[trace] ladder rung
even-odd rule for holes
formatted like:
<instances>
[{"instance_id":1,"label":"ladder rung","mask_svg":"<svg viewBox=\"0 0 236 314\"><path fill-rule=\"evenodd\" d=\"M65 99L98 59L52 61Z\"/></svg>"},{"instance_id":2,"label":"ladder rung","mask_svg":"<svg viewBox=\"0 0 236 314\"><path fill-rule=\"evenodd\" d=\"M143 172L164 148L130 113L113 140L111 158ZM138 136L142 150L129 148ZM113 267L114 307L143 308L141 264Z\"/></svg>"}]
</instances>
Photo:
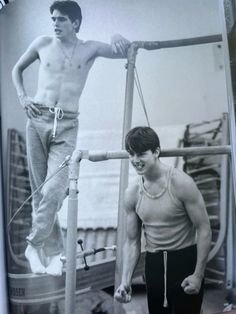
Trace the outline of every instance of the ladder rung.
<instances>
[{"instance_id":1,"label":"ladder rung","mask_svg":"<svg viewBox=\"0 0 236 314\"><path fill-rule=\"evenodd\" d=\"M214 202L210 203L205 202L207 208L212 207L218 207L219 205L219 203L218 202Z\"/></svg>"},{"instance_id":2,"label":"ladder rung","mask_svg":"<svg viewBox=\"0 0 236 314\"><path fill-rule=\"evenodd\" d=\"M205 280L205 284L210 284L223 285L224 283L224 281L223 280L219 280L211 278L207 278L206 276Z\"/></svg>"},{"instance_id":3,"label":"ladder rung","mask_svg":"<svg viewBox=\"0 0 236 314\"><path fill-rule=\"evenodd\" d=\"M206 270L207 271L211 272L212 273L217 275L224 276L225 275L225 271L220 271L213 268L211 268L207 267Z\"/></svg>"},{"instance_id":4,"label":"ladder rung","mask_svg":"<svg viewBox=\"0 0 236 314\"><path fill-rule=\"evenodd\" d=\"M219 220L219 219L218 215L208 215L209 219L212 220Z\"/></svg>"},{"instance_id":5,"label":"ladder rung","mask_svg":"<svg viewBox=\"0 0 236 314\"><path fill-rule=\"evenodd\" d=\"M191 174L201 172L207 170L211 170L213 168L219 168L219 164L213 164L211 165L199 168L196 168L188 171L188 174Z\"/></svg>"}]
</instances>

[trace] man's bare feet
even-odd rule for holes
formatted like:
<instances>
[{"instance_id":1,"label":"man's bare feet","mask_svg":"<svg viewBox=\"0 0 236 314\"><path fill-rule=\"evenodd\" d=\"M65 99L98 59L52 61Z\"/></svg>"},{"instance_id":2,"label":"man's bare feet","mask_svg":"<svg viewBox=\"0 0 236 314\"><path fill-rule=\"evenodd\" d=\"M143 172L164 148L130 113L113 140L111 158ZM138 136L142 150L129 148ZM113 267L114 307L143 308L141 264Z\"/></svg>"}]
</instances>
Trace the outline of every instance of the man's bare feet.
<instances>
[{"instance_id":1,"label":"man's bare feet","mask_svg":"<svg viewBox=\"0 0 236 314\"><path fill-rule=\"evenodd\" d=\"M63 262L62 264L61 258L61 254L57 254L59 255L52 256L49 264L46 269L46 273L51 275L54 276L61 276L62 274Z\"/></svg>"},{"instance_id":2,"label":"man's bare feet","mask_svg":"<svg viewBox=\"0 0 236 314\"><path fill-rule=\"evenodd\" d=\"M30 265L31 269L32 272L36 274L42 274L46 273L46 269L45 268L41 262L39 255L39 254L38 250L33 247L29 245L28 245L25 251L25 256L27 259Z\"/></svg>"}]
</instances>

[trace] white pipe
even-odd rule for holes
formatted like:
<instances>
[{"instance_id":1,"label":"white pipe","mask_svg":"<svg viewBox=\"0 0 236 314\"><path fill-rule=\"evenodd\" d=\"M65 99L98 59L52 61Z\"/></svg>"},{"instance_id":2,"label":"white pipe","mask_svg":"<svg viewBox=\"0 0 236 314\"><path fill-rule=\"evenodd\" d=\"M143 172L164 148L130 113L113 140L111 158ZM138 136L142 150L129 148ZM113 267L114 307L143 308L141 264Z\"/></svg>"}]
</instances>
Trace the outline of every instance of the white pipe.
<instances>
[{"instance_id":1,"label":"white pipe","mask_svg":"<svg viewBox=\"0 0 236 314\"><path fill-rule=\"evenodd\" d=\"M69 164L69 195L68 202L67 225L67 238L66 251L67 261L66 268L65 305L65 314L75 314L76 279L76 257L77 235L77 227L78 205L78 199L77 182L79 175L79 167L80 163L78 162L82 153L73 155Z\"/></svg>"}]
</instances>

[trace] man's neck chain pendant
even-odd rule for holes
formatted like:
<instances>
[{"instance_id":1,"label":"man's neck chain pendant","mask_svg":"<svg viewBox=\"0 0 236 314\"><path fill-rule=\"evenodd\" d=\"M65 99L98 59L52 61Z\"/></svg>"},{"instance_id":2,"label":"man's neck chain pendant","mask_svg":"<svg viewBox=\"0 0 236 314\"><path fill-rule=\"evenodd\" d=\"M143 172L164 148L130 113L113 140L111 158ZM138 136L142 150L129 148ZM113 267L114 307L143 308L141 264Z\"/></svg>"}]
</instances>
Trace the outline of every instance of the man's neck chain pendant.
<instances>
[{"instance_id":1,"label":"man's neck chain pendant","mask_svg":"<svg viewBox=\"0 0 236 314\"><path fill-rule=\"evenodd\" d=\"M71 54L69 55L66 53L61 44L62 43L59 43L59 47L60 47L62 54L63 52L64 59L63 63L63 67L70 67L72 66L72 62L75 51L77 46L78 40L76 40L73 46L73 48Z\"/></svg>"}]
</instances>

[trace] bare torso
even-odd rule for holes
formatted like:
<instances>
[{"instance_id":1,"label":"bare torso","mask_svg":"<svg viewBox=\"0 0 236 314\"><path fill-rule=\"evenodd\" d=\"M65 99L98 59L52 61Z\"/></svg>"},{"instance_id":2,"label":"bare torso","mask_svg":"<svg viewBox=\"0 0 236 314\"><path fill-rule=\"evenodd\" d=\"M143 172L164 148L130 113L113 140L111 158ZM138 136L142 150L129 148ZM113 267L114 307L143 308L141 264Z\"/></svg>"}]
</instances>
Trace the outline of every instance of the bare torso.
<instances>
[{"instance_id":1,"label":"bare torso","mask_svg":"<svg viewBox=\"0 0 236 314\"><path fill-rule=\"evenodd\" d=\"M43 37L38 46L38 55L40 63L38 78L38 85L36 94L34 98L35 104L40 104L48 106L56 106L60 107L64 110L73 111L73 112L78 111L78 102L86 82L89 71L95 60L95 54L92 41L84 42L80 40L77 40L76 44L68 50L65 50L58 39L53 37Z\"/></svg>"}]
</instances>

